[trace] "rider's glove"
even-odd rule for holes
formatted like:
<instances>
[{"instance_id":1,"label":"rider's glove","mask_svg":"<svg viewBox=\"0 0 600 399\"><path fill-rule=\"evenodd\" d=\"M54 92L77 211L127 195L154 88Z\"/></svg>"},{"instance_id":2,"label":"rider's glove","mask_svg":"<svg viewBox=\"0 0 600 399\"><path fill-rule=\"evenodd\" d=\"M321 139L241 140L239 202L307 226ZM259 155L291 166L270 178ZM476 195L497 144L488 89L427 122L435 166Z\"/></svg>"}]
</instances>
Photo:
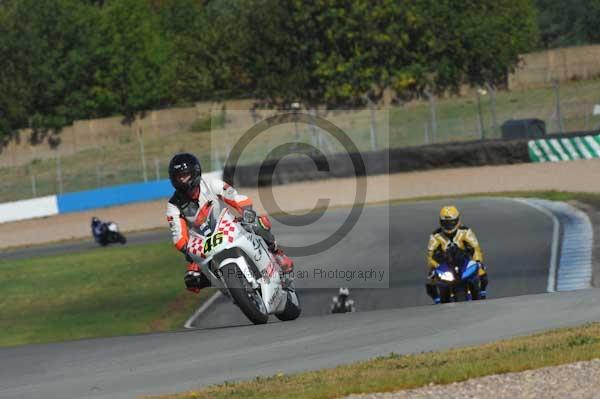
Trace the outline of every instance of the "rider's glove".
<instances>
[{"instance_id":1,"label":"rider's glove","mask_svg":"<svg viewBox=\"0 0 600 399\"><path fill-rule=\"evenodd\" d=\"M184 277L184 282L187 290L195 293L199 292L203 285L201 269L199 265L193 262L187 265L187 270Z\"/></svg>"},{"instance_id":2,"label":"rider's glove","mask_svg":"<svg viewBox=\"0 0 600 399\"><path fill-rule=\"evenodd\" d=\"M435 278L436 277L436 273L435 268L431 268L427 276L427 278L431 280Z\"/></svg>"}]
</instances>

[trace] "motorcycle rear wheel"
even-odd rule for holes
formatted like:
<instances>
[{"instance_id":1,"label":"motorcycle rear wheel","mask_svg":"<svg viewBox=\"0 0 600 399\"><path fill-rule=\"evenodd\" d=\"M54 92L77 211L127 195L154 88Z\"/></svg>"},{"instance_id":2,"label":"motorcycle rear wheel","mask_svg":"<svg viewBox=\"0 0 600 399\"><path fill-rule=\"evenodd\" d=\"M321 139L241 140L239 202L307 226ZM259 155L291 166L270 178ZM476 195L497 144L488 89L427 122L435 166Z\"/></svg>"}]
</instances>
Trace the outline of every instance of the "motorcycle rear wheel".
<instances>
[{"instance_id":1,"label":"motorcycle rear wheel","mask_svg":"<svg viewBox=\"0 0 600 399\"><path fill-rule=\"evenodd\" d=\"M244 275L236 264L231 263L224 266L220 269L226 284L233 299L236 304L248 319L255 324L263 324L267 323L269 316L261 296L251 286L244 276Z\"/></svg>"}]
</instances>

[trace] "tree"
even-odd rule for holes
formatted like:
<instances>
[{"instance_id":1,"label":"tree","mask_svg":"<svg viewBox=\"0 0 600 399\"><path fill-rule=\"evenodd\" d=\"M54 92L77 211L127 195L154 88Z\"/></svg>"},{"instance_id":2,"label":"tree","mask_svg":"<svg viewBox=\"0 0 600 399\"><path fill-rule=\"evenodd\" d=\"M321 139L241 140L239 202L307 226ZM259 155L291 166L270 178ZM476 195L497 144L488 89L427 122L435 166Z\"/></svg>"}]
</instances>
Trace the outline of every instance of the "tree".
<instances>
[{"instance_id":1,"label":"tree","mask_svg":"<svg viewBox=\"0 0 600 399\"><path fill-rule=\"evenodd\" d=\"M565 1L543 0L534 0L538 10L538 21L541 37L541 45L545 48L551 48L594 43L600 42L600 33L597 28L600 23L600 2L597 0L575 0Z\"/></svg>"},{"instance_id":2,"label":"tree","mask_svg":"<svg viewBox=\"0 0 600 399\"><path fill-rule=\"evenodd\" d=\"M8 1L0 6L0 57L3 61L3 66L0 71L0 133L11 134L20 128L31 126L34 130L33 141L41 140L48 131L55 131L77 118L83 118L89 115L85 105L85 98L91 84L93 60L91 56L89 40L93 25L93 9L75 0L24 0L20 1Z\"/></svg>"},{"instance_id":3,"label":"tree","mask_svg":"<svg viewBox=\"0 0 600 399\"><path fill-rule=\"evenodd\" d=\"M316 0L312 2L297 0L272 1L268 0L254 0L236 10L239 30L245 32L246 39L241 51L244 55L240 60L251 81L249 87L256 96L285 103L298 98L310 103L326 103L336 105L360 103L367 92L377 99L385 88L391 88L405 97L422 95L427 88L437 91L456 90L463 84L480 85L485 83L502 84L509 70L518 63L519 55L535 46L537 39L534 8L530 0L467 0L459 2L451 0L372 1L364 0Z\"/></svg>"},{"instance_id":4,"label":"tree","mask_svg":"<svg viewBox=\"0 0 600 399\"><path fill-rule=\"evenodd\" d=\"M218 34L219 29L231 29L232 23L224 24L219 15L209 14L209 10L196 0L152 0L152 6L160 21L161 30L166 40L170 43L169 68L170 84L168 88L170 98L179 103L186 103L196 101L221 98L234 94L228 91L230 84L227 73L228 64L224 59L229 50L231 44L221 40Z\"/></svg>"},{"instance_id":5,"label":"tree","mask_svg":"<svg viewBox=\"0 0 600 399\"><path fill-rule=\"evenodd\" d=\"M423 15L431 26L423 53L427 54L424 67L430 77L424 82L440 91L451 89L457 90L461 84L480 85L487 83L498 85L504 84L508 72L516 66L519 60L519 55L535 48L538 38L538 33L535 18L535 9L529 0L466 0L459 2L448 0L431 0L420 2L420 15Z\"/></svg>"},{"instance_id":6,"label":"tree","mask_svg":"<svg viewBox=\"0 0 600 399\"><path fill-rule=\"evenodd\" d=\"M158 108L168 105L167 93L169 60L169 45L161 34L158 19L145 1L135 0L112 0L101 8L93 43L94 58L97 62L94 73L94 82L88 101L94 117L112 115L116 113L124 115L126 122L131 122L136 115L146 110Z\"/></svg>"},{"instance_id":7,"label":"tree","mask_svg":"<svg viewBox=\"0 0 600 399\"><path fill-rule=\"evenodd\" d=\"M536 14L531 0L379 0L315 0L308 2L296 0L6 0L0 3L0 56L4 62L0 74L0 133L8 133L30 125L40 132L55 131L77 119L123 114L127 123L146 110L201 100L237 97L253 97L282 106L298 100L310 105L323 104L338 106L362 104L366 94L377 100L387 87L406 98L422 95L426 90L438 91L455 90L462 85L502 84L508 71L518 63L518 55L534 47L537 41ZM600 12L600 6L591 7L598 0L575 0L588 4L588 21Z\"/></svg>"}]
</instances>

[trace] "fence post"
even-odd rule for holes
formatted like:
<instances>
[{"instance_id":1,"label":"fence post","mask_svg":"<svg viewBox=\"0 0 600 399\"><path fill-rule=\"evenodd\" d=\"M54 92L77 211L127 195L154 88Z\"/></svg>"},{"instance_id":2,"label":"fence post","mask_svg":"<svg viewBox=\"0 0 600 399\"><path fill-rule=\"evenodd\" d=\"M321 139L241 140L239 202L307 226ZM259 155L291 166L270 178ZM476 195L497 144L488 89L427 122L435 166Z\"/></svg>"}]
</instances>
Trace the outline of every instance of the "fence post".
<instances>
[{"instance_id":1,"label":"fence post","mask_svg":"<svg viewBox=\"0 0 600 399\"><path fill-rule=\"evenodd\" d=\"M485 131L482 112L481 101L481 97L482 93L480 88L479 87L476 91L477 102L478 110L478 114L480 135L480 139L483 140L485 137Z\"/></svg>"},{"instance_id":2,"label":"fence post","mask_svg":"<svg viewBox=\"0 0 600 399\"><path fill-rule=\"evenodd\" d=\"M77 137L76 129L76 125L74 122L72 125L72 130L73 148L73 154L74 154L78 152ZM87 122L88 124L91 122Z\"/></svg>"},{"instance_id":3,"label":"fence post","mask_svg":"<svg viewBox=\"0 0 600 399\"><path fill-rule=\"evenodd\" d=\"M37 193L36 182L35 175L33 174L31 174L31 183L32 193L32 197L37 197Z\"/></svg>"},{"instance_id":4,"label":"fence post","mask_svg":"<svg viewBox=\"0 0 600 399\"><path fill-rule=\"evenodd\" d=\"M559 130L560 133L564 133L564 129L561 112L560 99L560 87L558 79L554 79L553 81L553 85L555 93L556 103L556 114Z\"/></svg>"},{"instance_id":5,"label":"fence post","mask_svg":"<svg viewBox=\"0 0 600 399\"><path fill-rule=\"evenodd\" d=\"M100 187L101 183L100 168L100 166L98 162L96 162L96 168L95 166L96 174L96 186L99 187Z\"/></svg>"},{"instance_id":6,"label":"fence post","mask_svg":"<svg viewBox=\"0 0 600 399\"><path fill-rule=\"evenodd\" d=\"M143 178L144 182L147 182L146 162L145 155L144 143L143 134L143 130L140 126L140 128L138 128L138 139L140 146L140 151L142 164L142 168Z\"/></svg>"},{"instance_id":7,"label":"fence post","mask_svg":"<svg viewBox=\"0 0 600 399\"><path fill-rule=\"evenodd\" d=\"M493 131L494 135L499 136L499 132L497 119L496 106L496 93L494 88L491 84L487 83L486 84L487 88L490 95L490 102L492 114L492 119Z\"/></svg>"},{"instance_id":8,"label":"fence post","mask_svg":"<svg viewBox=\"0 0 600 399\"><path fill-rule=\"evenodd\" d=\"M15 135L13 134L7 146L8 151L9 149L11 159L11 163L13 167L17 166L16 161L16 157L17 147ZM10 151L10 150L12 146L12 151Z\"/></svg>"},{"instance_id":9,"label":"fence post","mask_svg":"<svg viewBox=\"0 0 600 399\"><path fill-rule=\"evenodd\" d=\"M58 190L59 194L63 194L63 182L62 173L61 160L60 155L57 155L56 160L56 172L57 178Z\"/></svg>"},{"instance_id":10,"label":"fence post","mask_svg":"<svg viewBox=\"0 0 600 399\"><path fill-rule=\"evenodd\" d=\"M431 129L432 127L431 134L431 141L433 144L436 140L437 134L437 120L435 102L435 97L432 92L428 89L426 89L424 93L428 98L430 103L431 115Z\"/></svg>"},{"instance_id":11,"label":"fence post","mask_svg":"<svg viewBox=\"0 0 600 399\"><path fill-rule=\"evenodd\" d=\"M295 138L296 142L300 142L300 137L298 127L297 119L295 117L294 120L294 124ZM293 113L299 113L301 108L301 107L300 103L296 102L295 102L291 104L291 108Z\"/></svg>"},{"instance_id":12,"label":"fence post","mask_svg":"<svg viewBox=\"0 0 600 399\"><path fill-rule=\"evenodd\" d=\"M364 94L368 104L370 112L370 142L372 151L377 151L377 138L376 121L375 108L375 104L370 98L368 94Z\"/></svg>"},{"instance_id":13,"label":"fence post","mask_svg":"<svg viewBox=\"0 0 600 399\"><path fill-rule=\"evenodd\" d=\"M591 109L591 108L590 104L586 103L585 102L582 106L584 111L585 119L585 126L584 128L587 132L589 129L589 116L590 112L589 109Z\"/></svg>"},{"instance_id":14,"label":"fence post","mask_svg":"<svg viewBox=\"0 0 600 399\"><path fill-rule=\"evenodd\" d=\"M323 150L322 146L323 146L321 134L321 132L317 130L316 125L316 114L317 116L316 108L311 108L309 112L311 119L310 128L312 132L313 140L313 145L315 145L318 149Z\"/></svg>"}]
</instances>

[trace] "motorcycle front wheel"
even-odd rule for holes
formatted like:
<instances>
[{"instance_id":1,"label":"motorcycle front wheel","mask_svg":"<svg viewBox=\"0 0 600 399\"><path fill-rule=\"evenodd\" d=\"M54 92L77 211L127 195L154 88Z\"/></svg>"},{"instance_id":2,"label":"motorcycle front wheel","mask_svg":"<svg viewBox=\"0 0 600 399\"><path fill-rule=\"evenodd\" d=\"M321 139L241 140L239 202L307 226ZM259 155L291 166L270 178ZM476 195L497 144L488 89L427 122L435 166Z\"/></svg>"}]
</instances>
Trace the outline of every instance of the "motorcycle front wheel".
<instances>
[{"instance_id":1,"label":"motorcycle front wheel","mask_svg":"<svg viewBox=\"0 0 600 399\"><path fill-rule=\"evenodd\" d=\"M222 276L231 295L237 305L248 319L255 324L263 324L267 323L269 316L261 296L252 287L236 264L232 263L226 265L221 268Z\"/></svg>"}]
</instances>

